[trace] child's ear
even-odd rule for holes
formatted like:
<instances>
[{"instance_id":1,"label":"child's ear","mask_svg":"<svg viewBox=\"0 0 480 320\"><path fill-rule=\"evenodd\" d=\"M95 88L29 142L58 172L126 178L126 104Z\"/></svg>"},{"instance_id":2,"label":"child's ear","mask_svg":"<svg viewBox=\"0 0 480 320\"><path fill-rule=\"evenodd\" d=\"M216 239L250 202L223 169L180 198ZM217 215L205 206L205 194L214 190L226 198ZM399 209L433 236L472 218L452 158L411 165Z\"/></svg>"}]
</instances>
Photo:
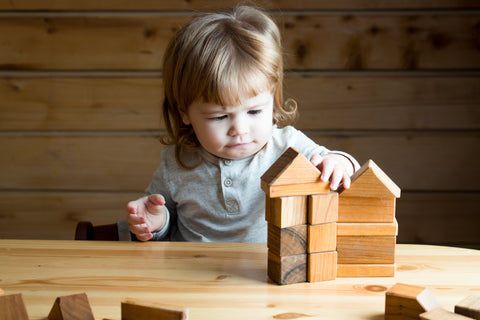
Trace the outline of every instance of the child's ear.
<instances>
[{"instance_id":1,"label":"child's ear","mask_svg":"<svg viewBox=\"0 0 480 320\"><path fill-rule=\"evenodd\" d=\"M185 125L190 125L191 123L191 122L187 113L187 112L181 109L179 109L181 117L182 117L182 120Z\"/></svg>"}]
</instances>

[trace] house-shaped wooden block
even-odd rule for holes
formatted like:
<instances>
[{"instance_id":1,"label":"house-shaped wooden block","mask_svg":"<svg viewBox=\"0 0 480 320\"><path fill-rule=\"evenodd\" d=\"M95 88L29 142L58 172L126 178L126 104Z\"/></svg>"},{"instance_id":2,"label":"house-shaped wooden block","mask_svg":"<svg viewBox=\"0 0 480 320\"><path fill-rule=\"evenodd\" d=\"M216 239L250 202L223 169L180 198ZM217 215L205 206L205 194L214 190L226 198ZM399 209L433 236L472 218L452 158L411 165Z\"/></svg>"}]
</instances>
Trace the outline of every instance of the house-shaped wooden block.
<instances>
[{"instance_id":1,"label":"house-shaped wooden block","mask_svg":"<svg viewBox=\"0 0 480 320\"><path fill-rule=\"evenodd\" d=\"M394 319L418 319L420 314L442 307L428 289L424 287L397 283L386 292L385 309L385 320Z\"/></svg>"},{"instance_id":2,"label":"house-shaped wooden block","mask_svg":"<svg viewBox=\"0 0 480 320\"><path fill-rule=\"evenodd\" d=\"M324 194L329 193L330 187L328 182L321 181L320 176L320 171L307 159L295 149L290 147L282 155L261 177L261 186L268 198L274 198L286 196L303 196L315 194Z\"/></svg>"},{"instance_id":3,"label":"house-shaped wooden block","mask_svg":"<svg viewBox=\"0 0 480 320\"><path fill-rule=\"evenodd\" d=\"M400 198L400 189L372 160L368 160L352 177L351 188L341 190L339 197L339 203L338 222L359 222L363 223L372 222L380 222L389 223L394 222L396 198Z\"/></svg>"}]
</instances>

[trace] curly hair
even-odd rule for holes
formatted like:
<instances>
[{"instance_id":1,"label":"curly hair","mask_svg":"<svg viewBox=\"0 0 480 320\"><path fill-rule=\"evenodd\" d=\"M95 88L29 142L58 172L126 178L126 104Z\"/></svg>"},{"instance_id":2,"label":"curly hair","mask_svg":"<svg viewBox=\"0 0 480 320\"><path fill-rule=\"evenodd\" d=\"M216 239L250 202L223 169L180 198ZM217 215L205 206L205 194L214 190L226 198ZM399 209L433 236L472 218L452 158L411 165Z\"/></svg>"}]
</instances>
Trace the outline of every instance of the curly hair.
<instances>
[{"instance_id":1,"label":"curly hair","mask_svg":"<svg viewBox=\"0 0 480 320\"><path fill-rule=\"evenodd\" d=\"M280 32L273 20L261 11L253 7L241 6L228 13L213 13L200 16L194 19L180 30L169 43L165 54L163 66L164 99L163 106L163 118L167 133L162 139L162 143L175 146L176 161L184 168L189 169L181 160L181 148L198 149L200 145L191 126L183 123L181 114L197 99L223 106L231 106L239 104L244 97L252 97L270 89L274 97L273 123L280 127L292 124L296 117L296 103L292 100L283 101L283 58Z\"/></svg>"}]
</instances>

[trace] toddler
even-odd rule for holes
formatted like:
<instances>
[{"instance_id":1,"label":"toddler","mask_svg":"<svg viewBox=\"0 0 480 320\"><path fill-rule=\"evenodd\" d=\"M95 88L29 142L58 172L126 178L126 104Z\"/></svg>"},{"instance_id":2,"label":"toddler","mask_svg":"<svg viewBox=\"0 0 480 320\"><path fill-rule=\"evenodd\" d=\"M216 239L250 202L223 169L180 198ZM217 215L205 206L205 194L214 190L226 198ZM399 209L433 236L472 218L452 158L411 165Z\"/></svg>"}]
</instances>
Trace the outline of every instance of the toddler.
<instances>
[{"instance_id":1,"label":"toddler","mask_svg":"<svg viewBox=\"0 0 480 320\"><path fill-rule=\"evenodd\" d=\"M238 7L230 13L209 14L198 17L180 30L171 41L165 53L163 72L164 89L163 118L168 134L162 139L165 146L161 154L161 162L154 174L145 196L127 204L127 219L132 233L141 241L169 239L176 241L267 242L267 225L264 214L265 196L260 186L260 177L289 147L293 147L309 159L321 172L321 180L330 182L331 189L336 190L341 183L347 189L350 184L350 177L359 165L350 155L320 146L291 126L296 116L296 104L292 101L283 102L283 65L280 33L274 22L260 10L250 7Z\"/></svg>"}]
</instances>

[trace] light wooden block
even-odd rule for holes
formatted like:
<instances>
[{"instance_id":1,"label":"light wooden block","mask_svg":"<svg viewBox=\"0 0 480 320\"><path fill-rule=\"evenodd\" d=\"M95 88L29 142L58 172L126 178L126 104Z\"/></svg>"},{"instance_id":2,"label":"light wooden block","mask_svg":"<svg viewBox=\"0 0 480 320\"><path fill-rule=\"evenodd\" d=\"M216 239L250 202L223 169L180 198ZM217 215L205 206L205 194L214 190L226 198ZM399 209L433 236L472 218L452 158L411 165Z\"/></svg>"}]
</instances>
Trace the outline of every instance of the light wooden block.
<instances>
[{"instance_id":1,"label":"light wooden block","mask_svg":"<svg viewBox=\"0 0 480 320\"><path fill-rule=\"evenodd\" d=\"M303 254L307 254L307 224L302 225L294 226L286 228L280 228L270 223L268 225L268 237L267 244L269 251L278 256L285 256Z\"/></svg>"},{"instance_id":2,"label":"light wooden block","mask_svg":"<svg viewBox=\"0 0 480 320\"><path fill-rule=\"evenodd\" d=\"M272 198L286 196L305 195L325 193L330 193L330 188L329 183L321 181L320 177L321 173L314 165L299 152L293 148L288 148L279 158L261 177L261 186L268 197Z\"/></svg>"},{"instance_id":3,"label":"light wooden block","mask_svg":"<svg viewBox=\"0 0 480 320\"><path fill-rule=\"evenodd\" d=\"M267 198L267 201L269 201L269 205L266 206L266 220L271 223L280 228L284 228L293 226L298 225L302 225L307 223L307 196L295 196L293 197Z\"/></svg>"},{"instance_id":4,"label":"light wooden block","mask_svg":"<svg viewBox=\"0 0 480 320\"><path fill-rule=\"evenodd\" d=\"M128 298L121 302L121 320L149 320L153 319L172 320L184 320L188 319L188 310L185 308L156 303L150 303L130 298Z\"/></svg>"},{"instance_id":5,"label":"light wooden block","mask_svg":"<svg viewBox=\"0 0 480 320\"><path fill-rule=\"evenodd\" d=\"M331 192L327 194L316 195L312 195L308 197L308 223L313 225L334 222L338 220L338 192Z\"/></svg>"},{"instance_id":6,"label":"light wooden block","mask_svg":"<svg viewBox=\"0 0 480 320\"><path fill-rule=\"evenodd\" d=\"M29 320L26 308L24 302L22 294L13 294L9 295L0 295L0 320Z\"/></svg>"},{"instance_id":7,"label":"light wooden block","mask_svg":"<svg viewBox=\"0 0 480 320\"><path fill-rule=\"evenodd\" d=\"M400 188L387 176L385 172L378 167L372 160L368 160L364 165L352 175L350 188L341 190L340 197L341 198L345 196L357 197L391 198L389 197L399 198L401 193Z\"/></svg>"},{"instance_id":8,"label":"light wooden block","mask_svg":"<svg viewBox=\"0 0 480 320\"><path fill-rule=\"evenodd\" d=\"M396 206L396 197L381 198L365 197L341 196L339 198L338 223L346 222L367 223L390 223L394 221Z\"/></svg>"},{"instance_id":9,"label":"light wooden block","mask_svg":"<svg viewBox=\"0 0 480 320\"><path fill-rule=\"evenodd\" d=\"M316 225L308 225L308 238L307 253L316 253L330 251L335 251L337 246L337 227L335 222L331 223Z\"/></svg>"},{"instance_id":10,"label":"light wooden block","mask_svg":"<svg viewBox=\"0 0 480 320\"><path fill-rule=\"evenodd\" d=\"M396 236L398 233L398 224L395 219L394 222L388 223L337 223L337 235L340 236Z\"/></svg>"},{"instance_id":11,"label":"light wooden block","mask_svg":"<svg viewBox=\"0 0 480 320\"><path fill-rule=\"evenodd\" d=\"M441 306L436 299L427 288L424 287L397 283L386 292L385 307L385 320L404 318L408 318L409 317L418 319L421 313L433 310L437 308L441 308Z\"/></svg>"},{"instance_id":12,"label":"light wooden block","mask_svg":"<svg viewBox=\"0 0 480 320\"><path fill-rule=\"evenodd\" d=\"M395 264L337 264L337 278L346 277L395 277Z\"/></svg>"},{"instance_id":13,"label":"light wooden block","mask_svg":"<svg viewBox=\"0 0 480 320\"><path fill-rule=\"evenodd\" d=\"M338 264L391 264L395 263L395 252L396 236L337 236Z\"/></svg>"},{"instance_id":14,"label":"light wooden block","mask_svg":"<svg viewBox=\"0 0 480 320\"><path fill-rule=\"evenodd\" d=\"M436 309L420 314L420 319L425 320L470 320L473 319L465 316L450 312L444 309L440 308L436 308Z\"/></svg>"},{"instance_id":15,"label":"light wooden block","mask_svg":"<svg viewBox=\"0 0 480 320\"><path fill-rule=\"evenodd\" d=\"M316 282L336 279L337 273L337 251L327 252L308 254L308 282Z\"/></svg>"},{"instance_id":16,"label":"light wooden block","mask_svg":"<svg viewBox=\"0 0 480 320\"><path fill-rule=\"evenodd\" d=\"M296 255L292 256L280 256L276 255L269 251L268 254L268 275L270 279L278 284L289 284L303 282L307 282L307 254Z\"/></svg>"},{"instance_id":17,"label":"light wooden block","mask_svg":"<svg viewBox=\"0 0 480 320\"><path fill-rule=\"evenodd\" d=\"M457 304L455 306L455 313L459 314L475 319L480 320L480 296L468 296Z\"/></svg>"},{"instance_id":18,"label":"light wooden block","mask_svg":"<svg viewBox=\"0 0 480 320\"><path fill-rule=\"evenodd\" d=\"M72 295L57 297L48 316L48 320L93 320L95 319L86 294L85 293L81 293Z\"/></svg>"}]
</instances>

